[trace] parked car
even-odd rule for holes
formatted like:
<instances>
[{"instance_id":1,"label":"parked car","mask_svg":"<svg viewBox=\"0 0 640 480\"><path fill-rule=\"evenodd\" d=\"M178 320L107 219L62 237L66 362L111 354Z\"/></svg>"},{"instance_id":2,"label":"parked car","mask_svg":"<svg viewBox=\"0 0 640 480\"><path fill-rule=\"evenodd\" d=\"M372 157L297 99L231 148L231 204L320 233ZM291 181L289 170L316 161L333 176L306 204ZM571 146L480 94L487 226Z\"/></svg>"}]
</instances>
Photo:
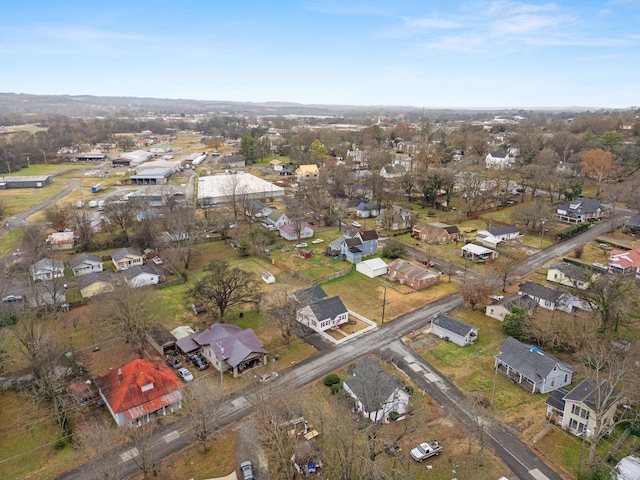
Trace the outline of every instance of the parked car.
<instances>
[{"instance_id":1,"label":"parked car","mask_svg":"<svg viewBox=\"0 0 640 480\"><path fill-rule=\"evenodd\" d=\"M193 381L194 377L193 376L189 370L183 367L178 370L178 376L186 382L190 382Z\"/></svg>"},{"instance_id":2,"label":"parked car","mask_svg":"<svg viewBox=\"0 0 640 480\"><path fill-rule=\"evenodd\" d=\"M308 246L309 245L305 242L301 242L303 243L300 243L296 245L295 244L295 248L307 248Z\"/></svg>"},{"instance_id":3,"label":"parked car","mask_svg":"<svg viewBox=\"0 0 640 480\"><path fill-rule=\"evenodd\" d=\"M313 244L319 244L324 242L324 240L322 239L316 239L311 242Z\"/></svg>"},{"instance_id":4,"label":"parked car","mask_svg":"<svg viewBox=\"0 0 640 480\"><path fill-rule=\"evenodd\" d=\"M158 265L162 265L163 264L163 260L160 257L156 256L152 258L152 260L154 264Z\"/></svg>"},{"instance_id":5,"label":"parked car","mask_svg":"<svg viewBox=\"0 0 640 480\"><path fill-rule=\"evenodd\" d=\"M240 468L242 473L242 480L254 480L252 465L251 461L245 461L240 464Z\"/></svg>"},{"instance_id":6,"label":"parked car","mask_svg":"<svg viewBox=\"0 0 640 480\"><path fill-rule=\"evenodd\" d=\"M20 302L24 300L24 297L21 295L9 295L5 297L1 300L5 303L9 303Z\"/></svg>"},{"instance_id":7,"label":"parked car","mask_svg":"<svg viewBox=\"0 0 640 480\"><path fill-rule=\"evenodd\" d=\"M195 354L190 357L190 358L193 363L198 369L199 370L204 370L208 368L209 364L206 359L201 356L197 354Z\"/></svg>"},{"instance_id":8,"label":"parked car","mask_svg":"<svg viewBox=\"0 0 640 480\"><path fill-rule=\"evenodd\" d=\"M265 383L269 382L276 379L279 375L278 372L269 372L260 376L260 382Z\"/></svg>"},{"instance_id":9,"label":"parked car","mask_svg":"<svg viewBox=\"0 0 640 480\"><path fill-rule=\"evenodd\" d=\"M413 459L420 462L430 457L438 455L442 452L443 448L441 444L436 440L421 443L411 450L410 454Z\"/></svg>"},{"instance_id":10,"label":"parked car","mask_svg":"<svg viewBox=\"0 0 640 480\"><path fill-rule=\"evenodd\" d=\"M434 262L431 260L427 259L423 259L421 262L425 265L429 267L435 267L435 262Z\"/></svg>"},{"instance_id":11,"label":"parked car","mask_svg":"<svg viewBox=\"0 0 640 480\"><path fill-rule=\"evenodd\" d=\"M179 358L175 356L171 356L166 362L168 366L169 366L176 369L182 368L182 364Z\"/></svg>"},{"instance_id":12,"label":"parked car","mask_svg":"<svg viewBox=\"0 0 640 480\"><path fill-rule=\"evenodd\" d=\"M351 223L352 226L356 228L360 228L363 226L358 222L355 221Z\"/></svg>"}]
</instances>

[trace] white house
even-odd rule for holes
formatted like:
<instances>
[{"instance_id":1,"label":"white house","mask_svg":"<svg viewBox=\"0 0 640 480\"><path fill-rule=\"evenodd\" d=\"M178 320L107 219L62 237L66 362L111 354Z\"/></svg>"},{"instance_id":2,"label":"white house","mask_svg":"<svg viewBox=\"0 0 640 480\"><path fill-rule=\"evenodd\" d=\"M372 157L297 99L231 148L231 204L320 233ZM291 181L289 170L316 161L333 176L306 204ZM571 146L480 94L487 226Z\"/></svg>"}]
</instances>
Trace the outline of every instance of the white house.
<instances>
[{"instance_id":1,"label":"white house","mask_svg":"<svg viewBox=\"0 0 640 480\"><path fill-rule=\"evenodd\" d=\"M156 272L151 266L145 265L143 266L136 266L129 268L123 272L126 281L130 286L135 288L145 286L158 284L160 280L160 276Z\"/></svg>"},{"instance_id":2,"label":"white house","mask_svg":"<svg viewBox=\"0 0 640 480\"><path fill-rule=\"evenodd\" d=\"M513 164L515 159L510 155L508 151L504 150L499 150L490 153L486 155L485 162L485 167L488 169L498 169L511 168L512 164Z\"/></svg>"},{"instance_id":3,"label":"white house","mask_svg":"<svg viewBox=\"0 0 640 480\"><path fill-rule=\"evenodd\" d=\"M439 337L463 347L469 344L474 343L477 338L478 328L467 324L444 314L438 314L431 324L431 333Z\"/></svg>"},{"instance_id":4,"label":"white house","mask_svg":"<svg viewBox=\"0 0 640 480\"><path fill-rule=\"evenodd\" d=\"M404 385L397 377L387 374L378 363L368 357L364 357L356 366L351 376L344 379L343 384L344 389L354 398L357 410L361 412L363 416L374 422L380 422L394 412L401 416L406 413L409 403L409 395Z\"/></svg>"},{"instance_id":5,"label":"white house","mask_svg":"<svg viewBox=\"0 0 640 480\"><path fill-rule=\"evenodd\" d=\"M310 225L306 222L302 222L299 226L296 222L291 222L279 228L279 233L281 237L287 240L293 241L297 241L302 239L313 238L314 232Z\"/></svg>"},{"instance_id":6,"label":"white house","mask_svg":"<svg viewBox=\"0 0 640 480\"><path fill-rule=\"evenodd\" d=\"M101 257L91 254L83 253L72 259L69 263L75 276L79 276L94 272L99 272L103 271L103 262Z\"/></svg>"},{"instance_id":7,"label":"white house","mask_svg":"<svg viewBox=\"0 0 640 480\"><path fill-rule=\"evenodd\" d=\"M44 258L30 266L30 270L33 281L42 280L48 280L64 277L64 264L62 261L48 258Z\"/></svg>"},{"instance_id":8,"label":"white house","mask_svg":"<svg viewBox=\"0 0 640 480\"><path fill-rule=\"evenodd\" d=\"M356 263L356 270L366 276L373 278L387 274L388 270L388 266L382 259L378 258L373 258Z\"/></svg>"},{"instance_id":9,"label":"white house","mask_svg":"<svg viewBox=\"0 0 640 480\"><path fill-rule=\"evenodd\" d=\"M461 255L463 258L467 258L474 262L478 263L483 262L494 259L498 257L498 252L475 244L469 243L461 248Z\"/></svg>"},{"instance_id":10,"label":"white house","mask_svg":"<svg viewBox=\"0 0 640 480\"><path fill-rule=\"evenodd\" d=\"M297 310L296 315L296 320L301 323L316 331L321 332L339 327L339 326L348 322L348 310L339 297L335 296L313 302Z\"/></svg>"}]
</instances>

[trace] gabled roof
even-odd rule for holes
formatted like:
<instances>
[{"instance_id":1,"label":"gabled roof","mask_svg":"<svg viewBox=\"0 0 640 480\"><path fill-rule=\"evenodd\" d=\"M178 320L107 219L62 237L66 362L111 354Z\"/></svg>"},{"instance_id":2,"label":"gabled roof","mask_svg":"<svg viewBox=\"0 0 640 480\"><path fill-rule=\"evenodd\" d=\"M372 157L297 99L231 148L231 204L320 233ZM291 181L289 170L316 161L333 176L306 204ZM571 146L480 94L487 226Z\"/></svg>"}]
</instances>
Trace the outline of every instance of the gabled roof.
<instances>
[{"instance_id":1,"label":"gabled roof","mask_svg":"<svg viewBox=\"0 0 640 480\"><path fill-rule=\"evenodd\" d=\"M144 274L158 276L157 272L152 267L147 265L141 266L135 266L124 271L123 274L127 280L131 280L139 276Z\"/></svg>"},{"instance_id":2,"label":"gabled roof","mask_svg":"<svg viewBox=\"0 0 640 480\"><path fill-rule=\"evenodd\" d=\"M316 164L306 164L304 165L299 165L296 171L296 173L301 174L315 174L319 173L318 165Z\"/></svg>"},{"instance_id":3,"label":"gabled roof","mask_svg":"<svg viewBox=\"0 0 640 480\"><path fill-rule=\"evenodd\" d=\"M345 237L344 242L347 246L349 248L357 247L362 245L363 243L361 239L357 236L356 237L348 238Z\"/></svg>"},{"instance_id":4,"label":"gabled roof","mask_svg":"<svg viewBox=\"0 0 640 480\"><path fill-rule=\"evenodd\" d=\"M367 412L373 412L381 409L385 403L397 389L404 390L404 385L397 377L387 374L378 363L368 357L364 357L356 366L352 376L345 378L344 382L357 397Z\"/></svg>"},{"instance_id":5,"label":"gabled roof","mask_svg":"<svg viewBox=\"0 0 640 480\"><path fill-rule=\"evenodd\" d=\"M411 228L416 231L422 231L425 227L426 229L426 225L425 223L420 221L421 222L418 222Z\"/></svg>"},{"instance_id":6,"label":"gabled roof","mask_svg":"<svg viewBox=\"0 0 640 480\"><path fill-rule=\"evenodd\" d=\"M566 262L561 262L563 263L554 264L549 267L549 271L550 270L554 269L559 271L564 274L564 276L572 280L579 281L587 281L589 277L590 272L586 269Z\"/></svg>"},{"instance_id":7,"label":"gabled roof","mask_svg":"<svg viewBox=\"0 0 640 480\"><path fill-rule=\"evenodd\" d=\"M500 305L504 307L507 311L511 311L514 306L520 306L527 311L532 311L537 305L536 301L533 298L526 294L521 295L517 295L506 297L499 299L492 299L490 305Z\"/></svg>"},{"instance_id":8,"label":"gabled roof","mask_svg":"<svg viewBox=\"0 0 640 480\"><path fill-rule=\"evenodd\" d=\"M148 326L147 331L148 336L152 338L157 344L161 346L174 344L176 339L167 329L165 326L159 323L153 323Z\"/></svg>"},{"instance_id":9,"label":"gabled roof","mask_svg":"<svg viewBox=\"0 0 640 480\"><path fill-rule=\"evenodd\" d=\"M522 294L526 294L535 298L539 298L545 300L555 303L563 293L558 290L554 288L539 284L529 281L527 281L519 286L519 292Z\"/></svg>"},{"instance_id":10,"label":"gabled roof","mask_svg":"<svg viewBox=\"0 0 640 480\"><path fill-rule=\"evenodd\" d=\"M389 266L381 258L375 257L377 258L374 258L362 261L360 264L364 264L368 266L371 270L375 270L383 268L385 269Z\"/></svg>"},{"instance_id":11,"label":"gabled roof","mask_svg":"<svg viewBox=\"0 0 640 480\"><path fill-rule=\"evenodd\" d=\"M122 248L112 253L111 258L116 262L117 262L129 256L140 257L142 257L142 254L138 251L134 249L128 248Z\"/></svg>"},{"instance_id":12,"label":"gabled roof","mask_svg":"<svg viewBox=\"0 0 640 480\"><path fill-rule=\"evenodd\" d=\"M626 219L625 224L629 226L640 227L640 214L634 214L636 215L632 215Z\"/></svg>"},{"instance_id":13,"label":"gabled roof","mask_svg":"<svg viewBox=\"0 0 640 480\"><path fill-rule=\"evenodd\" d=\"M617 402L621 394L620 390L614 387L606 380L600 380L593 378L586 378L565 396L563 400L582 403L594 411L605 411L615 403Z\"/></svg>"},{"instance_id":14,"label":"gabled roof","mask_svg":"<svg viewBox=\"0 0 640 480\"><path fill-rule=\"evenodd\" d=\"M640 249L631 250L627 251L623 250L613 249L610 255L610 266L619 268L624 269L631 267L640 267Z\"/></svg>"},{"instance_id":15,"label":"gabled roof","mask_svg":"<svg viewBox=\"0 0 640 480\"><path fill-rule=\"evenodd\" d=\"M57 270L64 269L64 263L60 260L48 258L43 258L36 262L32 266L32 271L36 272L42 270Z\"/></svg>"},{"instance_id":16,"label":"gabled roof","mask_svg":"<svg viewBox=\"0 0 640 480\"><path fill-rule=\"evenodd\" d=\"M208 344L213 351L217 358L225 362L234 368L253 353L267 354L268 352L264 349L262 344L252 329L243 330L238 326L226 324L214 323L210 328L202 332L195 333L193 338L199 346ZM177 341L178 346L183 338Z\"/></svg>"},{"instance_id":17,"label":"gabled roof","mask_svg":"<svg viewBox=\"0 0 640 480\"><path fill-rule=\"evenodd\" d=\"M321 288L323 287L317 285L312 287L311 287L294 292L293 297L302 305L300 306L305 306L327 298L327 293Z\"/></svg>"},{"instance_id":18,"label":"gabled roof","mask_svg":"<svg viewBox=\"0 0 640 480\"><path fill-rule=\"evenodd\" d=\"M183 384L173 372L163 364L144 359L136 359L119 368L100 375L95 378L95 382L114 413L127 412L127 417L131 420L137 418L136 413L141 412L141 415L154 411L177 400L182 397L173 398L172 394L182 388ZM128 412L132 409L137 409L132 412Z\"/></svg>"},{"instance_id":19,"label":"gabled roof","mask_svg":"<svg viewBox=\"0 0 640 480\"><path fill-rule=\"evenodd\" d=\"M69 265L73 268L85 263L94 264L99 264L103 263L102 259L99 256L86 253L83 253L79 255L70 260Z\"/></svg>"},{"instance_id":20,"label":"gabled roof","mask_svg":"<svg viewBox=\"0 0 640 480\"><path fill-rule=\"evenodd\" d=\"M552 391L546 401L545 404L559 411L563 413L565 404L564 398L568 392L564 389L560 388L562 389L557 389Z\"/></svg>"},{"instance_id":21,"label":"gabled roof","mask_svg":"<svg viewBox=\"0 0 640 480\"><path fill-rule=\"evenodd\" d=\"M449 331L463 337L475 330L477 330L477 328L460 321L449 316L444 314L439 314L431 323Z\"/></svg>"},{"instance_id":22,"label":"gabled roof","mask_svg":"<svg viewBox=\"0 0 640 480\"><path fill-rule=\"evenodd\" d=\"M548 377L549 373L557 366L571 373L572 369L555 357L544 352L540 349L531 345L525 345L512 337L508 337L500 348L500 353L495 357L502 362L525 376L530 380L536 382Z\"/></svg>"},{"instance_id":23,"label":"gabled roof","mask_svg":"<svg viewBox=\"0 0 640 480\"><path fill-rule=\"evenodd\" d=\"M491 225L486 229L491 235L496 236L515 233L520 233L520 230L514 226L509 225L503 226L495 225Z\"/></svg>"},{"instance_id":24,"label":"gabled roof","mask_svg":"<svg viewBox=\"0 0 640 480\"><path fill-rule=\"evenodd\" d=\"M277 222L281 217L281 216L285 214L276 209L275 209L271 211L267 217L274 222Z\"/></svg>"},{"instance_id":25,"label":"gabled roof","mask_svg":"<svg viewBox=\"0 0 640 480\"><path fill-rule=\"evenodd\" d=\"M361 241L366 241L377 240L379 237L376 231L374 230L365 230L360 232L356 235L358 236L363 240Z\"/></svg>"},{"instance_id":26,"label":"gabled roof","mask_svg":"<svg viewBox=\"0 0 640 480\"><path fill-rule=\"evenodd\" d=\"M77 278L76 283L79 289L83 289L91 285L91 284L99 282L112 284L113 282L112 277L108 274L100 272L92 272L86 275L83 275Z\"/></svg>"},{"instance_id":27,"label":"gabled roof","mask_svg":"<svg viewBox=\"0 0 640 480\"><path fill-rule=\"evenodd\" d=\"M366 211L377 210L379 207L377 203L373 203L361 202L356 206L356 210L361 211Z\"/></svg>"},{"instance_id":28,"label":"gabled roof","mask_svg":"<svg viewBox=\"0 0 640 480\"><path fill-rule=\"evenodd\" d=\"M469 243L462 247L462 251L466 251L471 253L475 255L485 255L494 253L494 251L490 249L471 243Z\"/></svg>"},{"instance_id":29,"label":"gabled roof","mask_svg":"<svg viewBox=\"0 0 640 480\"><path fill-rule=\"evenodd\" d=\"M491 157L496 158L505 158L509 157L509 152L505 150L497 150L495 151L490 153Z\"/></svg>"},{"instance_id":30,"label":"gabled roof","mask_svg":"<svg viewBox=\"0 0 640 480\"><path fill-rule=\"evenodd\" d=\"M421 265L416 264L403 259L396 259L389 264L389 270L393 269L404 274L407 277L412 278L416 280L424 280L438 275L438 274Z\"/></svg>"},{"instance_id":31,"label":"gabled roof","mask_svg":"<svg viewBox=\"0 0 640 480\"><path fill-rule=\"evenodd\" d=\"M348 312L346 307L338 296L334 296L326 299L320 300L309 305L316 318L320 321L334 318L341 314Z\"/></svg>"},{"instance_id":32,"label":"gabled roof","mask_svg":"<svg viewBox=\"0 0 640 480\"><path fill-rule=\"evenodd\" d=\"M577 199L565 202L558 206L557 209L578 214L583 214L594 213L600 210L605 210L604 206L600 204L598 200L592 198L584 197L579 197Z\"/></svg>"},{"instance_id":33,"label":"gabled roof","mask_svg":"<svg viewBox=\"0 0 640 480\"><path fill-rule=\"evenodd\" d=\"M296 224L295 222L291 222L279 228L279 231L289 234L295 234L296 232ZM310 225L306 222L302 222L300 225L300 232L302 232L307 229L311 229Z\"/></svg>"}]
</instances>

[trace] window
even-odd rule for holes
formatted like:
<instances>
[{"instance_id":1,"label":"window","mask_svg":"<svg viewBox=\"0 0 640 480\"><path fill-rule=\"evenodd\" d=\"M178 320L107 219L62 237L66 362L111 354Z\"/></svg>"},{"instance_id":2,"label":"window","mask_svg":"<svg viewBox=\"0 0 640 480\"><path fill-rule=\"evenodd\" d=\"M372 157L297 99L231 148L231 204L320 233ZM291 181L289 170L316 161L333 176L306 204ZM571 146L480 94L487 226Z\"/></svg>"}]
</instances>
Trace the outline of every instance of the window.
<instances>
[{"instance_id":1,"label":"window","mask_svg":"<svg viewBox=\"0 0 640 480\"><path fill-rule=\"evenodd\" d=\"M571 413L577 415L581 414L580 413L580 407L574 404L573 403Z\"/></svg>"},{"instance_id":2,"label":"window","mask_svg":"<svg viewBox=\"0 0 640 480\"><path fill-rule=\"evenodd\" d=\"M585 409L581 409L580 415L582 419L588 420L590 412L589 411Z\"/></svg>"}]
</instances>

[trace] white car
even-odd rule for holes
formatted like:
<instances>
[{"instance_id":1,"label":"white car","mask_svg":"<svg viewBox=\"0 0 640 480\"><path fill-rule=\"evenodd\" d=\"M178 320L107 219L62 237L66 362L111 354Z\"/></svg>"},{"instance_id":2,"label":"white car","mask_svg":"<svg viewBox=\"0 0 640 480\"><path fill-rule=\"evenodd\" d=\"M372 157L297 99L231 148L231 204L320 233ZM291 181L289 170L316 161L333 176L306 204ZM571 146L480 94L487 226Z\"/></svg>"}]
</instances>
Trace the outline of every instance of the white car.
<instances>
[{"instance_id":1,"label":"white car","mask_svg":"<svg viewBox=\"0 0 640 480\"><path fill-rule=\"evenodd\" d=\"M183 368L178 369L178 376L186 382L192 382L194 378L191 372L187 369L183 367Z\"/></svg>"},{"instance_id":2,"label":"white car","mask_svg":"<svg viewBox=\"0 0 640 480\"><path fill-rule=\"evenodd\" d=\"M419 444L411 450L410 454L413 459L420 462L432 456L438 455L442 452L443 448L441 444L436 440L432 440L434 441L424 442Z\"/></svg>"},{"instance_id":3,"label":"white car","mask_svg":"<svg viewBox=\"0 0 640 480\"><path fill-rule=\"evenodd\" d=\"M260 382L262 383L266 383L276 379L279 375L278 372L270 372L264 374L260 376Z\"/></svg>"},{"instance_id":4,"label":"white car","mask_svg":"<svg viewBox=\"0 0 640 480\"><path fill-rule=\"evenodd\" d=\"M163 264L163 260L160 257L156 256L152 258L152 260L154 264L158 265L162 265Z\"/></svg>"},{"instance_id":5,"label":"white car","mask_svg":"<svg viewBox=\"0 0 640 480\"><path fill-rule=\"evenodd\" d=\"M309 245L305 242L301 243L300 243L296 245L295 244L295 248L307 248L308 246Z\"/></svg>"},{"instance_id":6,"label":"white car","mask_svg":"<svg viewBox=\"0 0 640 480\"><path fill-rule=\"evenodd\" d=\"M324 242L324 240L322 239L316 239L311 242L313 244L319 244Z\"/></svg>"},{"instance_id":7,"label":"white car","mask_svg":"<svg viewBox=\"0 0 640 480\"><path fill-rule=\"evenodd\" d=\"M361 228L362 226L359 222L355 222L355 221L351 223L352 226L356 228Z\"/></svg>"}]
</instances>

